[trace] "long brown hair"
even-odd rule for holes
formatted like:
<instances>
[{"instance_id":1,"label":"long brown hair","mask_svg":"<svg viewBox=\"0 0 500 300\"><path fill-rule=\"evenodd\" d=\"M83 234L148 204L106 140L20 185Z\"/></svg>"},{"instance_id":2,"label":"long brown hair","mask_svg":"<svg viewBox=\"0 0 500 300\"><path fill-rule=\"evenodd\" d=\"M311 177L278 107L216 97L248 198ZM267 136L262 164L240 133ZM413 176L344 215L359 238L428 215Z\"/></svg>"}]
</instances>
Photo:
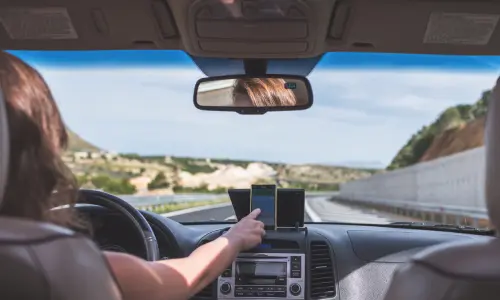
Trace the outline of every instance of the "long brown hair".
<instances>
[{"instance_id":1,"label":"long brown hair","mask_svg":"<svg viewBox=\"0 0 500 300\"><path fill-rule=\"evenodd\" d=\"M77 186L76 181L72 173L63 161L61 155L62 150L66 148L68 141L67 131L56 104L46 83L38 72L18 58L8 53L0 51L0 85L6 102L7 116L10 138L10 155L8 179L3 202L0 208L0 215L23 218L40 221L48 221L65 226L76 226L81 225L71 209L64 209L65 213L54 214L50 209L58 206L75 204L77 197Z\"/></svg>"},{"instance_id":2,"label":"long brown hair","mask_svg":"<svg viewBox=\"0 0 500 300\"><path fill-rule=\"evenodd\" d=\"M294 93L292 90L285 88L286 81L280 78L247 78L243 79L237 79L234 86L233 95L233 100L236 99L237 94L248 94L253 106L263 107L264 106L295 106L297 101Z\"/></svg>"}]
</instances>

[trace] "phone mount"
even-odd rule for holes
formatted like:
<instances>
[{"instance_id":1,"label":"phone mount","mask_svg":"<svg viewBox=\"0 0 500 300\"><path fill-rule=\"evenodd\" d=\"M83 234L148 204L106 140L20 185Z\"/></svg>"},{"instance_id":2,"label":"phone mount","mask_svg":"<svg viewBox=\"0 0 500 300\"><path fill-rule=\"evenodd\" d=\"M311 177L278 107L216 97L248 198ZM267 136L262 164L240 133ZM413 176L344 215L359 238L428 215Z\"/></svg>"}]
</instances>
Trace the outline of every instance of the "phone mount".
<instances>
[{"instance_id":1,"label":"phone mount","mask_svg":"<svg viewBox=\"0 0 500 300\"><path fill-rule=\"evenodd\" d=\"M278 227L277 226L276 231L285 232L295 232L299 233L303 232L306 236L308 234L308 230L307 227L300 227L300 223L298 222L296 222L294 227Z\"/></svg>"},{"instance_id":2,"label":"phone mount","mask_svg":"<svg viewBox=\"0 0 500 300\"><path fill-rule=\"evenodd\" d=\"M304 225L304 217L305 193L304 189L277 188L277 193L278 196L276 210L277 208L276 228L292 228L299 232ZM229 189L228 192L236 217L238 221L250 213L250 189Z\"/></svg>"}]
</instances>

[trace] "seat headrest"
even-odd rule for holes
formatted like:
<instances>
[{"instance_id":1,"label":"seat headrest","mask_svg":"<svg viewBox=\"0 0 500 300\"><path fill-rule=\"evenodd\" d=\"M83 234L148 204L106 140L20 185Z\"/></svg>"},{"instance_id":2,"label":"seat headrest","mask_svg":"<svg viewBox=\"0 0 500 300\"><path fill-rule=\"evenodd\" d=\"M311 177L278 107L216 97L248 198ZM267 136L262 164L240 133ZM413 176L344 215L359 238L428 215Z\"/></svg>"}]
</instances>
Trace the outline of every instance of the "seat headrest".
<instances>
[{"instance_id":1,"label":"seat headrest","mask_svg":"<svg viewBox=\"0 0 500 300\"><path fill-rule=\"evenodd\" d=\"M485 159L486 180L485 191L486 203L490 220L493 226L498 230L500 229L500 78L498 78L496 84L491 93L488 105L488 109L484 139L485 145L486 161Z\"/></svg>"},{"instance_id":2,"label":"seat headrest","mask_svg":"<svg viewBox=\"0 0 500 300\"><path fill-rule=\"evenodd\" d=\"M2 91L0 89L0 207L2 203L8 176L9 166L8 168L9 160L9 153L10 149L9 136L8 122L7 118L6 105Z\"/></svg>"}]
</instances>

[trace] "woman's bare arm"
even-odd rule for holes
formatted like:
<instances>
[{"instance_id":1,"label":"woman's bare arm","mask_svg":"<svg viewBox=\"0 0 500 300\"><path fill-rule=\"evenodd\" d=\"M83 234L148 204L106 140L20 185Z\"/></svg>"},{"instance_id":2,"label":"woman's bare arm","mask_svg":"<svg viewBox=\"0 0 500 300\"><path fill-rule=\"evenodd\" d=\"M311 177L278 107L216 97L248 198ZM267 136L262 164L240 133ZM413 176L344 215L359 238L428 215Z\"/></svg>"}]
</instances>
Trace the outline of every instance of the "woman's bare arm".
<instances>
[{"instance_id":1,"label":"woman's bare arm","mask_svg":"<svg viewBox=\"0 0 500 300\"><path fill-rule=\"evenodd\" d=\"M208 284L220 274L236 257L239 252L239 247L225 237L221 237L214 241L206 244L194 251L190 256L180 259L175 259L152 262L148 262L136 257L127 254L108 252L105 253L124 295L124 299L175 299L184 300L189 298Z\"/></svg>"},{"instance_id":2,"label":"woman's bare arm","mask_svg":"<svg viewBox=\"0 0 500 300\"><path fill-rule=\"evenodd\" d=\"M259 212L257 210L242 220L223 236L198 248L189 256L185 258L148 262L136 257L127 254L108 252L104 253L120 286L125 300L141 299L156 300L154 299L187 300L214 280L222 273L227 266L231 264L241 250L251 248L260 243L263 233L263 224L255 219Z\"/></svg>"}]
</instances>

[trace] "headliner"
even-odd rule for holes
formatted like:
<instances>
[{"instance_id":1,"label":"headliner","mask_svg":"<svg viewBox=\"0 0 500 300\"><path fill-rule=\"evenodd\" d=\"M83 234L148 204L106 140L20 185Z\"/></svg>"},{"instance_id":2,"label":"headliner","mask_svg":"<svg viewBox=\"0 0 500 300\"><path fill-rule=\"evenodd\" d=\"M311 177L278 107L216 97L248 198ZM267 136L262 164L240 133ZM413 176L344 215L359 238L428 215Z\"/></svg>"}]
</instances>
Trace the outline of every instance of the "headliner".
<instances>
[{"instance_id":1,"label":"headliner","mask_svg":"<svg viewBox=\"0 0 500 300\"><path fill-rule=\"evenodd\" d=\"M229 27L240 28L255 26L253 31L241 31L221 30L217 22L211 19L202 23L208 36L218 35L216 38L200 38L197 33L201 29L195 23L194 8L214 0L200 0L196 1L180 0L91 0L81 1L59 0L4 0L0 7L0 17L5 25L12 27L17 24L16 30L7 31L5 26L0 26L0 42L3 49L48 50L161 49L183 50L194 56L226 58L294 58L317 57L326 52L338 51L363 52L493 55L500 54L500 31L496 23L500 14L500 1L494 0L473 1L455 0L353 0L339 1L323 0L295 1L299 6L306 3L308 9L303 17L307 25L308 35L302 39L296 36L276 42L285 33L278 27L274 28L278 35L273 40L266 30L272 24L280 24L283 19L250 21L243 18L231 20ZM57 30L67 30L60 19L42 19L48 14L24 15L24 23L20 25L21 15L12 13L8 8L66 8L76 34L57 35ZM453 17L445 24L433 29L440 31L433 38L441 43L424 41L431 14L454 13L481 14L475 18ZM26 31L28 27L35 28L49 28L55 35L50 36ZM300 49L301 45L307 45L307 49ZM235 34L246 38L234 38ZM207 27L216 28L210 32ZM32 34L39 34L35 39Z\"/></svg>"}]
</instances>

